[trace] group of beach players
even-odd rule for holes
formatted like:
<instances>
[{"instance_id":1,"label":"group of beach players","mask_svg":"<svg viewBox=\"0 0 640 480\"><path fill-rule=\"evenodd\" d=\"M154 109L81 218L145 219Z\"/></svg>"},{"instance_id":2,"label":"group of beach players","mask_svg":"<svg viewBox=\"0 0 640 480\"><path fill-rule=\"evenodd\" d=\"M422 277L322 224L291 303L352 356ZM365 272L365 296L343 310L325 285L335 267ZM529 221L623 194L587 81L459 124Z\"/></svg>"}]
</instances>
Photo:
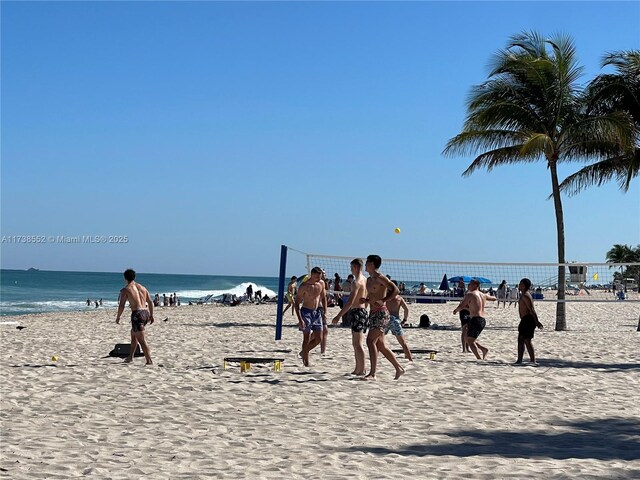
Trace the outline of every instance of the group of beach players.
<instances>
[{"instance_id":1,"label":"group of beach players","mask_svg":"<svg viewBox=\"0 0 640 480\"><path fill-rule=\"evenodd\" d=\"M344 317L343 324L351 326L355 365L352 374L372 380L376 379L377 363L379 352L394 366L396 380L405 372L394 354L385 343L384 336L390 331L398 340L407 359L412 360L411 352L404 338L403 327L408 319L408 306L400 295L397 284L378 271L383 261L379 255L369 255L364 263L360 257L350 261L349 295L340 311L331 321L334 326ZM296 292L297 278L292 277L288 290L289 309L293 304L298 320L299 329L304 333L300 355L305 366L309 366L309 356L311 351L320 344L321 354L325 352L328 333L327 310L327 296L324 270L315 266ZM153 312L154 304L147 289L135 281L136 272L128 268L123 274L128 285L121 290L116 322L118 323L128 301L131 308L131 351L125 361L131 362L139 343L149 366L152 362L150 350L145 338L145 325L154 323ZM485 307L487 301L497 301L496 297L479 291L480 282L472 278L467 292L452 314L460 314L462 329L461 340L463 352L472 351L477 359L486 359L489 350L478 342L478 337L486 326ZM516 364L522 364L525 347L533 365L536 361L532 341L536 328L543 328L534 309L533 299L530 293L531 281L524 277L517 286L521 295L519 300L518 353ZM365 333L371 368L366 374L364 343ZM363 265L368 277L363 276ZM403 320L399 319L402 308Z\"/></svg>"},{"instance_id":2,"label":"group of beach players","mask_svg":"<svg viewBox=\"0 0 640 480\"><path fill-rule=\"evenodd\" d=\"M469 283L469 287L467 292L452 314L459 314L462 328L461 338L462 352L472 351L477 359L486 359L489 350L478 342L478 337L486 326L485 313L485 306L487 301L495 301L499 298L479 291L480 282L473 278ZM518 288L520 295L518 303L520 320L518 328L518 354L516 364L522 364L524 351L526 346L532 364L536 364L534 347L532 342L536 328L544 328L539 320L533 304L533 299L530 293L531 281L527 278L523 278L519 283Z\"/></svg>"},{"instance_id":3,"label":"group of beach players","mask_svg":"<svg viewBox=\"0 0 640 480\"><path fill-rule=\"evenodd\" d=\"M377 364L379 352L394 366L396 380L406 372L383 340L386 332L391 331L398 340L407 359L412 360L411 352L404 338L402 327L408 319L408 306L400 295L396 283L378 271L383 261L378 255L369 255L364 263L359 257L350 262L353 279L350 283L349 295L340 311L331 321L334 326L343 317L343 324L351 327L355 364L352 374L372 380L376 378ZM302 349L300 355L305 366L309 366L309 354L316 346L321 345L321 354L325 351L328 331L327 324L327 296L323 270L315 266L296 292L297 278L293 276L288 290L289 308L292 304L298 317L299 328L303 333ZM479 343L478 338L486 325L485 306L487 301L497 301L496 297L480 291L480 282L474 279L469 282L468 290L452 314L460 314L462 330L461 338L462 352L472 351L477 359L486 359L489 349ZM528 352L532 364L536 364L534 347L532 341L536 328L543 328L537 316L530 291L531 281L525 277L519 282L518 289L521 296L519 301L518 352L516 364L522 364L525 347ZM364 343L365 333L371 368L366 373ZM405 313L400 321L400 309ZM363 276L363 265L368 277Z\"/></svg>"},{"instance_id":4,"label":"group of beach players","mask_svg":"<svg viewBox=\"0 0 640 480\"><path fill-rule=\"evenodd\" d=\"M355 368L351 374L374 380L376 376L378 354L381 353L395 367L395 380L405 372L393 353L384 342L384 336L389 330L394 334L403 348L406 358L412 360L411 352L403 337L402 324L407 322L408 308L397 287L389 278L377 271L383 260L377 255L368 255L366 262L359 258L352 260L350 266L353 277L350 283L349 295L340 311L331 321L334 326L343 316L347 325L351 326L355 363ZM297 292L293 305L298 318L299 328L303 333L302 351L300 355L305 366L309 366L309 354L312 349L321 344L324 338L326 346L327 322L327 297L322 268L314 267L307 280L303 282ZM370 361L370 368L367 375L365 364L365 353L363 345L365 334ZM400 320L400 308L404 311L403 320ZM363 274L363 266L369 277L365 278Z\"/></svg>"}]
</instances>

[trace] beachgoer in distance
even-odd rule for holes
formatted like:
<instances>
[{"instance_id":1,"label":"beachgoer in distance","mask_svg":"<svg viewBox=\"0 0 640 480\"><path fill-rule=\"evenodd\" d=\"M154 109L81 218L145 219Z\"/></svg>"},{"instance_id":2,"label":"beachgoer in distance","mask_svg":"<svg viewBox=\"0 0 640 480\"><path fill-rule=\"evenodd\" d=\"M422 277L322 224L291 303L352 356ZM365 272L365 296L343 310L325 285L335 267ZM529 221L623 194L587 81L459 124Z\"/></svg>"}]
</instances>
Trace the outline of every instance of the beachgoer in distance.
<instances>
[{"instance_id":1,"label":"beachgoer in distance","mask_svg":"<svg viewBox=\"0 0 640 480\"><path fill-rule=\"evenodd\" d=\"M288 303L287 307L284 309L283 314L284 315L288 309L294 305L294 303L297 291L297 276L292 276L289 283L286 296ZM295 309L292 309L292 315L296 314L295 313Z\"/></svg>"},{"instance_id":2,"label":"beachgoer in distance","mask_svg":"<svg viewBox=\"0 0 640 480\"><path fill-rule=\"evenodd\" d=\"M385 331L385 335L390 331L396 338L403 350L405 356L409 361L413 361L410 349L405 340L403 328L408 320L409 311L407 303L402 296L398 294L386 302L390 317L388 326ZM400 321L400 309L403 309L403 319Z\"/></svg>"},{"instance_id":3,"label":"beachgoer in distance","mask_svg":"<svg viewBox=\"0 0 640 480\"><path fill-rule=\"evenodd\" d=\"M508 294L509 300L509 305L510 307L513 303L515 307L517 307L519 299L519 292L518 288L514 287L509 292L509 296Z\"/></svg>"},{"instance_id":4,"label":"beachgoer in distance","mask_svg":"<svg viewBox=\"0 0 640 480\"><path fill-rule=\"evenodd\" d=\"M303 332L303 339L301 355L304 365L309 367L309 355L310 351L321 343L323 331L323 321L326 322L326 298L325 285L321 278L322 273L321 269L317 267L313 267L309 279L300 286L294 303L295 309L299 322L299 327ZM320 310L321 305L324 309Z\"/></svg>"},{"instance_id":5,"label":"beachgoer in distance","mask_svg":"<svg viewBox=\"0 0 640 480\"><path fill-rule=\"evenodd\" d=\"M145 338L145 325L154 323L153 310L153 302L147 289L142 285L135 281L136 272L132 269L127 269L124 273L124 277L127 282L127 286L120 290L119 305L116 319L116 323L120 324L120 319L128 300L131 310L131 346L129 355L124 362L131 363L138 344L140 344L144 354L147 366L153 364L150 353L150 349Z\"/></svg>"},{"instance_id":6,"label":"beachgoer in distance","mask_svg":"<svg viewBox=\"0 0 640 480\"><path fill-rule=\"evenodd\" d=\"M354 275L353 274L349 274L347 278L343 284L342 285L342 290L343 294L341 298L341 301L340 308L343 308L347 302L349 298L349 296L354 279ZM345 320L343 318L343 325Z\"/></svg>"},{"instance_id":7,"label":"beachgoer in distance","mask_svg":"<svg viewBox=\"0 0 640 480\"><path fill-rule=\"evenodd\" d=\"M350 325L352 333L352 344L354 349L355 363L355 369L351 374L361 376L365 375L365 354L363 346L363 339L368 327L368 313L365 308L367 292L365 277L362 275L363 261L360 257L350 261L350 266L353 277L350 287L349 296L345 304L338 314L334 317L332 324L336 324L344 316L347 324Z\"/></svg>"},{"instance_id":8,"label":"beachgoer in distance","mask_svg":"<svg viewBox=\"0 0 640 480\"><path fill-rule=\"evenodd\" d=\"M506 306L507 290L508 286L506 280L502 280L497 290L497 307L499 307L500 302L503 302L503 308L507 307Z\"/></svg>"},{"instance_id":9,"label":"beachgoer in distance","mask_svg":"<svg viewBox=\"0 0 640 480\"><path fill-rule=\"evenodd\" d=\"M484 317L485 313L484 309L487 301L494 301L497 299L479 291L480 284L478 280L474 279L469 282L469 287L467 292L456 309L452 313L457 314L464 309L468 310L471 317L469 321L468 326L466 341L472 351L477 359L486 359L489 350L477 342L478 337L486 325L486 321ZM482 350L482 356L479 355L478 349Z\"/></svg>"},{"instance_id":10,"label":"beachgoer in distance","mask_svg":"<svg viewBox=\"0 0 640 480\"><path fill-rule=\"evenodd\" d=\"M250 283L246 289L246 293L250 302L253 302L253 288L251 284Z\"/></svg>"},{"instance_id":11,"label":"beachgoer in distance","mask_svg":"<svg viewBox=\"0 0 640 480\"><path fill-rule=\"evenodd\" d=\"M425 295L427 294L426 289L426 287L424 283L420 283L420 289L419 287L418 295Z\"/></svg>"},{"instance_id":12,"label":"beachgoer in distance","mask_svg":"<svg viewBox=\"0 0 640 480\"><path fill-rule=\"evenodd\" d=\"M527 278L523 278L519 283L518 288L521 294L520 299L518 303L519 313L521 320L518 329L518 355L516 364L522 364L525 347L528 351L531 363L536 365L535 353L532 341L536 327L542 330L543 326L539 320L533 304L533 299L529 291L532 282Z\"/></svg>"},{"instance_id":13,"label":"beachgoer in distance","mask_svg":"<svg viewBox=\"0 0 640 480\"><path fill-rule=\"evenodd\" d=\"M463 297L465 295L466 287L463 278L459 278L458 282L457 291L457 296Z\"/></svg>"},{"instance_id":14,"label":"beachgoer in distance","mask_svg":"<svg viewBox=\"0 0 640 480\"><path fill-rule=\"evenodd\" d=\"M368 296L365 300L370 304L369 324L369 331L367 337L367 344L370 360L370 372L365 378L375 381L377 368L378 352L381 352L394 367L396 372L395 377L396 381L405 372L395 356L385 343L384 334L389 322L389 313L385 302L398 295L399 291L396 285L378 271L382 263L381 257L377 255L368 255L365 267L369 276L366 282Z\"/></svg>"}]
</instances>

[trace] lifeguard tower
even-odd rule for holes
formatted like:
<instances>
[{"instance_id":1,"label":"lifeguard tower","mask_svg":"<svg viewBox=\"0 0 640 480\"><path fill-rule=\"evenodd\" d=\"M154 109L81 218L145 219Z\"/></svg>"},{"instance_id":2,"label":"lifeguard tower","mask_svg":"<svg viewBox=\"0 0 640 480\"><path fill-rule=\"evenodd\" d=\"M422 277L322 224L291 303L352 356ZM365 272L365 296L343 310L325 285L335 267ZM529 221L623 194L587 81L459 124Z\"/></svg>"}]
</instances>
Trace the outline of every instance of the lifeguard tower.
<instances>
[{"instance_id":1,"label":"lifeguard tower","mask_svg":"<svg viewBox=\"0 0 640 480\"><path fill-rule=\"evenodd\" d=\"M584 284L587 279L587 265L581 265L578 264L569 266L569 282L574 283Z\"/></svg>"}]
</instances>

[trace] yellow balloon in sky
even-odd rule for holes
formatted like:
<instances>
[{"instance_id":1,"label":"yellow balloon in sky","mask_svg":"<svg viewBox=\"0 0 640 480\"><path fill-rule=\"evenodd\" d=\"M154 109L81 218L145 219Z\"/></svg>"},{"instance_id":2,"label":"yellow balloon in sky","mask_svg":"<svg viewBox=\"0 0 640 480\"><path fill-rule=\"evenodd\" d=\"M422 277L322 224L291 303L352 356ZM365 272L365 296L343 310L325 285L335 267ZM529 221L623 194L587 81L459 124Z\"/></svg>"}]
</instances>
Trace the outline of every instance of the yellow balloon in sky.
<instances>
[{"instance_id":1,"label":"yellow balloon in sky","mask_svg":"<svg viewBox=\"0 0 640 480\"><path fill-rule=\"evenodd\" d=\"M401 229L397 227L396 227L394 231L395 231L396 234L399 234L401 231Z\"/></svg>"}]
</instances>

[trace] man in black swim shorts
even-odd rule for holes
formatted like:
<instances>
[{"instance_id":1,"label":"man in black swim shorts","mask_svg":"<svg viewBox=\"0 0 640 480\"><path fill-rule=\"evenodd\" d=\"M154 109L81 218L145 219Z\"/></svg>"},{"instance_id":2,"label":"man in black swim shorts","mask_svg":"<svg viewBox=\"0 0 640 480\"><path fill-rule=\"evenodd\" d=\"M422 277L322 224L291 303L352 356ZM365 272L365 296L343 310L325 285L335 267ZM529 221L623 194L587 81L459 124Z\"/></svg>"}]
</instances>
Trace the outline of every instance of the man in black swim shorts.
<instances>
[{"instance_id":1,"label":"man in black swim shorts","mask_svg":"<svg viewBox=\"0 0 640 480\"><path fill-rule=\"evenodd\" d=\"M458 306L453 312L454 315L464 310L468 310L471 317L467 325L466 342L477 359L486 359L489 350L477 342L477 339L487 323L484 318L486 301L494 301L498 300L494 297L479 291L480 282L474 278L469 283L467 292ZM481 357L479 350L483 353Z\"/></svg>"},{"instance_id":2,"label":"man in black swim shorts","mask_svg":"<svg viewBox=\"0 0 640 480\"><path fill-rule=\"evenodd\" d=\"M346 317L351 326L352 334L352 343L354 351L355 361L355 368L352 375L365 376L365 353L363 345L364 337L368 327L368 312L364 309L367 295L366 280L362 273L364 263L361 258L357 258L350 261L350 266L354 279L351 285L349 297L340 311L331 322L335 326L342 317Z\"/></svg>"},{"instance_id":3,"label":"man in black swim shorts","mask_svg":"<svg viewBox=\"0 0 640 480\"><path fill-rule=\"evenodd\" d=\"M131 316L131 343L129 356L124 361L128 363L132 362L138 344L140 344L146 359L146 365L152 365L153 364L150 354L150 349L146 341L145 334L145 325L154 323L153 312L154 304L147 289L142 285L135 281L136 272L131 269L127 269L124 273L124 277L127 282L127 286L120 291L120 298L116 321L118 323L128 301L132 311Z\"/></svg>"},{"instance_id":4,"label":"man in black swim shorts","mask_svg":"<svg viewBox=\"0 0 640 480\"><path fill-rule=\"evenodd\" d=\"M536 327L542 329L543 325L539 321L533 305L533 299L529 291L531 286L531 281L527 278L523 278L520 282L518 286L521 296L518 305L521 320L518 329L518 355L516 364L522 364L525 346L529 354L530 362L536 366L536 361L534 348L532 342L535 332Z\"/></svg>"}]
</instances>

